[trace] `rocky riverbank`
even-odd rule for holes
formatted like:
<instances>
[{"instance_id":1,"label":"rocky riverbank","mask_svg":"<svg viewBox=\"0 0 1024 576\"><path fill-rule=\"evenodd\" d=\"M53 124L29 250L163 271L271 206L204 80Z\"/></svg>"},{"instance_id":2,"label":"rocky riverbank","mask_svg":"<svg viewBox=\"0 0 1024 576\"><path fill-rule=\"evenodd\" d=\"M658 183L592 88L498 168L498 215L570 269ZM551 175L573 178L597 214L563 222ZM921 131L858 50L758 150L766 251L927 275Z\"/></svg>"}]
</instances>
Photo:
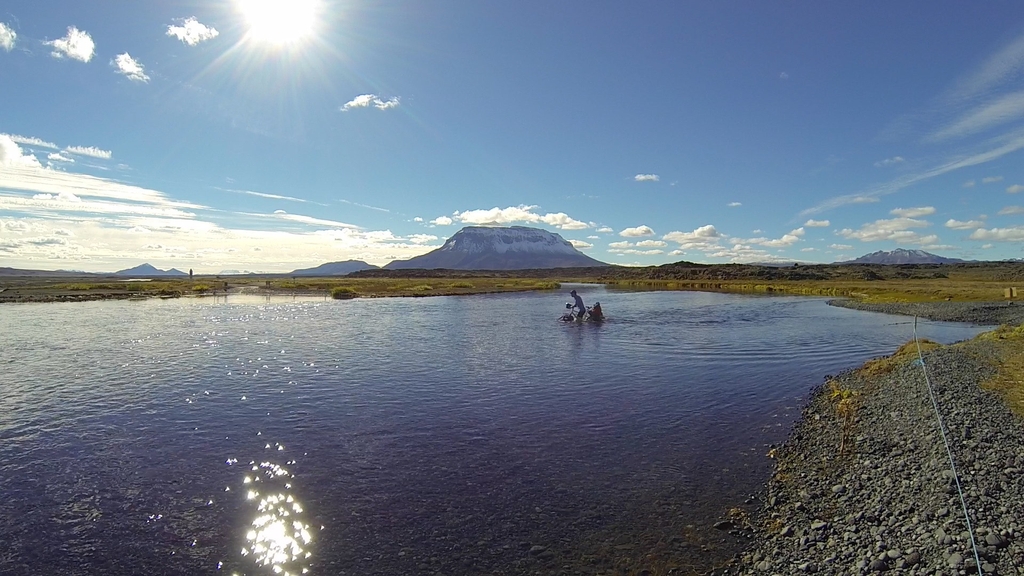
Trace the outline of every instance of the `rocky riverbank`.
<instances>
[{"instance_id":1,"label":"rocky riverbank","mask_svg":"<svg viewBox=\"0 0 1024 576\"><path fill-rule=\"evenodd\" d=\"M858 310L919 317L939 321L965 322L979 324L998 325L1002 324L1017 325L1024 323L1024 304L1011 301L999 302L920 302L868 303L850 299L835 299L827 301L829 305Z\"/></svg>"},{"instance_id":2,"label":"rocky riverbank","mask_svg":"<svg viewBox=\"0 0 1024 576\"><path fill-rule=\"evenodd\" d=\"M772 453L778 465L762 496L764 505L747 526L754 543L733 565L715 574L764 575L813 573L831 575L867 574L890 571L916 575L959 575L977 572L969 531L916 347L911 343L890 359L878 360L829 380L814 393L790 439ZM1011 412L1004 398L981 387L1004 358L995 354L1002 342L981 338L951 346L929 345L923 360L933 387L968 508L984 574L1024 575L1024 419ZM1011 345L1021 348L1019 333Z\"/></svg>"}]
</instances>

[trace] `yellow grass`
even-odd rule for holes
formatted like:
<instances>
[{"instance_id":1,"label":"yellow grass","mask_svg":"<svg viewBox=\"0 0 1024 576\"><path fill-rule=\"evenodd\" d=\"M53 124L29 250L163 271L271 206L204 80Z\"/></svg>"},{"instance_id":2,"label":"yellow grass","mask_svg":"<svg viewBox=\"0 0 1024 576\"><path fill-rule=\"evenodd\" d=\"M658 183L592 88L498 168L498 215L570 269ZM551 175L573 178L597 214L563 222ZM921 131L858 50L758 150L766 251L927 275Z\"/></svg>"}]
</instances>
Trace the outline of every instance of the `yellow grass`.
<instances>
[{"instance_id":1,"label":"yellow grass","mask_svg":"<svg viewBox=\"0 0 1024 576\"><path fill-rule=\"evenodd\" d=\"M969 275L958 275L950 273L948 278L912 279L894 279L877 281L837 280L785 280L761 283L748 280L725 280L719 281L697 280L651 280L643 279L613 280L608 282L609 286L627 288L703 291L756 294L779 294L853 298L870 303L946 301L1003 301L1003 288L1014 284L1003 280L973 278Z\"/></svg>"},{"instance_id":2,"label":"yellow grass","mask_svg":"<svg viewBox=\"0 0 1024 576\"><path fill-rule=\"evenodd\" d=\"M1024 416L1024 325L1015 327L1003 326L996 330L979 335L978 338L989 341L997 367L997 373L991 378L982 383L983 388L993 390L1002 395L1012 410L1018 414Z\"/></svg>"},{"instance_id":3,"label":"yellow grass","mask_svg":"<svg viewBox=\"0 0 1024 576\"><path fill-rule=\"evenodd\" d=\"M877 376L890 373L903 365L918 359L918 352L917 345L913 340L904 344L892 355L871 360L865 363L858 371L865 376ZM941 347L942 345L933 341L925 339L920 339L921 352L927 352Z\"/></svg>"}]
</instances>

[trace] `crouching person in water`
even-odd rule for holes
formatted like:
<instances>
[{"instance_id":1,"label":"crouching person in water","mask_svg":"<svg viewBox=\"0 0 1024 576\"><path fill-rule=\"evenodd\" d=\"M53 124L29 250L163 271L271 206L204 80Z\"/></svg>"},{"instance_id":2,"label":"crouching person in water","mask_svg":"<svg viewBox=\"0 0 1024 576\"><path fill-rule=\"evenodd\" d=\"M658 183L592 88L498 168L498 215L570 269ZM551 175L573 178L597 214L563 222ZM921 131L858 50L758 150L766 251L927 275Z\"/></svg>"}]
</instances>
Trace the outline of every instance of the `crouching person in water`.
<instances>
[{"instance_id":1,"label":"crouching person in water","mask_svg":"<svg viewBox=\"0 0 1024 576\"><path fill-rule=\"evenodd\" d=\"M590 314L589 316L590 320L598 321L603 320L603 312L600 303L596 302L590 310Z\"/></svg>"},{"instance_id":2,"label":"crouching person in water","mask_svg":"<svg viewBox=\"0 0 1024 576\"><path fill-rule=\"evenodd\" d=\"M582 320L587 312L586 308L582 299L575 290L570 291L570 295L574 298L575 302L573 309L578 309L577 316L578 319Z\"/></svg>"}]
</instances>

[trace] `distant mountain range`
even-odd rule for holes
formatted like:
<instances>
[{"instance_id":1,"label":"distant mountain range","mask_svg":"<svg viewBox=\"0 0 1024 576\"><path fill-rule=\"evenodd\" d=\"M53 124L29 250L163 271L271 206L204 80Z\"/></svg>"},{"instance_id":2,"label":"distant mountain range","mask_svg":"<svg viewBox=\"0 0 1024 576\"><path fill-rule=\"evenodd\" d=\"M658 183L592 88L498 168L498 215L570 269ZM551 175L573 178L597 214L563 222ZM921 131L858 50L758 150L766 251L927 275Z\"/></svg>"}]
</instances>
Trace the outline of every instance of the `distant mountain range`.
<instances>
[{"instance_id":1,"label":"distant mountain range","mask_svg":"<svg viewBox=\"0 0 1024 576\"><path fill-rule=\"evenodd\" d=\"M849 261L838 262L838 264L948 264L966 262L965 260L940 256L921 250L896 249L891 251L877 251Z\"/></svg>"},{"instance_id":2,"label":"distant mountain range","mask_svg":"<svg viewBox=\"0 0 1024 576\"><path fill-rule=\"evenodd\" d=\"M317 276L317 277L346 275L358 271L372 269L377 269L378 267L359 260L347 260L345 261L326 263L313 268L299 269L295 270L290 273L291 276Z\"/></svg>"},{"instance_id":3,"label":"distant mountain range","mask_svg":"<svg viewBox=\"0 0 1024 576\"><path fill-rule=\"evenodd\" d=\"M496 270L503 270L609 266L604 263L585 255L558 234L535 228L518 226L506 227L488 227L468 226L454 234L441 247L426 254L406 260L394 261L383 267L390 270L407 269Z\"/></svg>"},{"instance_id":4,"label":"distant mountain range","mask_svg":"<svg viewBox=\"0 0 1024 576\"><path fill-rule=\"evenodd\" d=\"M161 270L147 263L135 267L118 271L112 275L119 276L145 277L168 276L188 276L188 273L172 268L168 270Z\"/></svg>"}]
</instances>

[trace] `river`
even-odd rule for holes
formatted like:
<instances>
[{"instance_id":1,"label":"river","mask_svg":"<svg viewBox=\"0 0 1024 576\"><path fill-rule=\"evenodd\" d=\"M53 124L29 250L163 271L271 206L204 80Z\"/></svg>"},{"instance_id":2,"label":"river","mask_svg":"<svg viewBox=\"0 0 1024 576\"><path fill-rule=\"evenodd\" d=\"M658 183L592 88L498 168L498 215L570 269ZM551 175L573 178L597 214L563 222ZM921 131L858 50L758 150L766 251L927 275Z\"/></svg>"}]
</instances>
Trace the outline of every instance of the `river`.
<instances>
[{"instance_id":1,"label":"river","mask_svg":"<svg viewBox=\"0 0 1024 576\"><path fill-rule=\"evenodd\" d=\"M549 292L459 297L334 300L254 297L3 305L0 318L0 574L34 574L584 574L703 570L737 553L744 541L710 527L733 507L754 511L752 496L770 473L769 446L784 441L810 392L824 377L891 351L913 336L905 318L828 307L822 299L681 292L616 292L593 286L578 287L588 303L599 299L609 320L600 324L558 322L567 295ZM980 327L925 322L920 335L946 343L972 337Z\"/></svg>"}]
</instances>

